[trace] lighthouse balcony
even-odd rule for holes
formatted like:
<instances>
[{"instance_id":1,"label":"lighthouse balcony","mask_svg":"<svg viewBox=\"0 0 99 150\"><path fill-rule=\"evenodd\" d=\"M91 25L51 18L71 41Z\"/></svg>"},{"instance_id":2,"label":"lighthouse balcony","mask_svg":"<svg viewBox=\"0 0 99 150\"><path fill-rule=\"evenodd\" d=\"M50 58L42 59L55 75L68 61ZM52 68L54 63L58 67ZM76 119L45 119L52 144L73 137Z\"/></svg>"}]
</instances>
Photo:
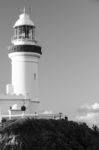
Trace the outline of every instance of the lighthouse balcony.
<instances>
[{"instance_id":1,"label":"lighthouse balcony","mask_svg":"<svg viewBox=\"0 0 99 150\"><path fill-rule=\"evenodd\" d=\"M16 52L31 52L36 53L40 55L42 55L41 47L37 45L13 45L15 46L11 46L7 49L9 49L9 53Z\"/></svg>"}]
</instances>

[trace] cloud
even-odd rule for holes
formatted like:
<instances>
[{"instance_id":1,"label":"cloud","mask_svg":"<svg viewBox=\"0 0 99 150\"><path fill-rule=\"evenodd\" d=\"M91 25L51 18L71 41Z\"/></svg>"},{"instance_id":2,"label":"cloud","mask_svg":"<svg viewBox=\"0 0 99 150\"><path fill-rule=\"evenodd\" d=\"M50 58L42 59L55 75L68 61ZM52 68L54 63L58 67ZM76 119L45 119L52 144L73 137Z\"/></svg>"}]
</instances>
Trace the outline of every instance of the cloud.
<instances>
[{"instance_id":1,"label":"cloud","mask_svg":"<svg viewBox=\"0 0 99 150\"><path fill-rule=\"evenodd\" d=\"M91 126L92 128L93 124L98 126L99 128L99 113L95 114L96 113L87 113L86 115L78 116L76 116L76 121L81 122L85 122L90 126Z\"/></svg>"},{"instance_id":2,"label":"cloud","mask_svg":"<svg viewBox=\"0 0 99 150\"><path fill-rule=\"evenodd\" d=\"M89 126L92 126L94 124L98 126L99 128L99 103L95 102L97 103L95 103L91 105L85 104L83 105L78 109L79 115L76 116L76 121L82 122L86 122Z\"/></svg>"},{"instance_id":3,"label":"cloud","mask_svg":"<svg viewBox=\"0 0 99 150\"><path fill-rule=\"evenodd\" d=\"M99 112L99 103L95 103L92 105L85 104L81 106L78 110L79 113L86 113L90 112L91 114L91 112L95 113Z\"/></svg>"},{"instance_id":4,"label":"cloud","mask_svg":"<svg viewBox=\"0 0 99 150\"><path fill-rule=\"evenodd\" d=\"M52 110L45 110L43 111L39 114L44 114L49 115L53 114Z\"/></svg>"}]
</instances>

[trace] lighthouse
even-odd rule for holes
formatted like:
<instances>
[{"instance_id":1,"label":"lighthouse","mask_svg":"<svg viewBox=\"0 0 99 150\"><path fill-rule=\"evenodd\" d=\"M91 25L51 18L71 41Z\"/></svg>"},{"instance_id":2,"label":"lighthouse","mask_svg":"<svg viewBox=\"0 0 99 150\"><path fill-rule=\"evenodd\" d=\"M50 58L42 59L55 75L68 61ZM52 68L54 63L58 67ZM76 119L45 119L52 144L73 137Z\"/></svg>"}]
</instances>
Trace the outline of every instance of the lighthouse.
<instances>
[{"instance_id":1,"label":"lighthouse","mask_svg":"<svg viewBox=\"0 0 99 150\"><path fill-rule=\"evenodd\" d=\"M11 62L11 83L6 85L6 93L4 94L0 94L0 118L7 117L11 118L12 116L14 117L16 116L17 117L25 114L26 116L30 116L38 112L38 108L40 101L39 102L38 88L39 90L38 83L39 79L38 78L38 68L40 56L42 55L41 46L39 46L37 40L36 41L35 29L36 29L34 24L30 17L26 12L24 8L24 10L23 13L19 15L19 17L17 21L15 23L13 27L14 31L14 34L11 39L11 43L12 43L9 49L8 56L10 58Z\"/></svg>"},{"instance_id":2,"label":"lighthouse","mask_svg":"<svg viewBox=\"0 0 99 150\"><path fill-rule=\"evenodd\" d=\"M14 29L14 34L11 40L12 44L8 55L11 60L12 69L11 82L13 90L13 93L16 95L23 95L24 97L28 97L32 100L30 101L39 101L38 98L38 69L39 59L42 53L41 48L38 44L36 40L35 31L35 26L29 15L27 14L25 10L24 11L19 17L19 18L15 23L13 27Z\"/></svg>"}]
</instances>

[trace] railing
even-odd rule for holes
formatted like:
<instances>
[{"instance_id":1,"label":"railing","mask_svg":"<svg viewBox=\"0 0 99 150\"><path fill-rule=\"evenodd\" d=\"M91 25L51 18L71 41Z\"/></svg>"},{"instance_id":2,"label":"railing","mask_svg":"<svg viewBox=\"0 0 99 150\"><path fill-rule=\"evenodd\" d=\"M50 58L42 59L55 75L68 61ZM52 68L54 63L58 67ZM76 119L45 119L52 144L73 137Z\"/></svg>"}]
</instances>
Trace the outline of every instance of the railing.
<instances>
[{"instance_id":1,"label":"railing","mask_svg":"<svg viewBox=\"0 0 99 150\"><path fill-rule=\"evenodd\" d=\"M19 37L12 36L11 39L12 42L17 40L18 41L25 41L37 43L38 42L34 39L32 38L27 37L29 38L21 36Z\"/></svg>"},{"instance_id":2,"label":"railing","mask_svg":"<svg viewBox=\"0 0 99 150\"><path fill-rule=\"evenodd\" d=\"M14 115L16 114L12 115L14 114L5 115L1 115L0 118L0 123L4 117L5 119L9 120L17 118L25 118L25 117L37 119L56 119L54 120L65 118L65 115L62 115L60 118L60 114L36 114L38 113L30 114L26 114L23 112L20 114L18 114Z\"/></svg>"},{"instance_id":3,"label":"railing","mask_svg":"<svg viewBox=\"0 0 99 150\"><path fill-rule=\"evenodd\" d=\"M20 45L18 44L13 46L13 45L8 47L9 52L31 52L42 55L41 47L35 44L26 44L26 42L24 46L24 44Z\"/></svg>"}]
</instances>

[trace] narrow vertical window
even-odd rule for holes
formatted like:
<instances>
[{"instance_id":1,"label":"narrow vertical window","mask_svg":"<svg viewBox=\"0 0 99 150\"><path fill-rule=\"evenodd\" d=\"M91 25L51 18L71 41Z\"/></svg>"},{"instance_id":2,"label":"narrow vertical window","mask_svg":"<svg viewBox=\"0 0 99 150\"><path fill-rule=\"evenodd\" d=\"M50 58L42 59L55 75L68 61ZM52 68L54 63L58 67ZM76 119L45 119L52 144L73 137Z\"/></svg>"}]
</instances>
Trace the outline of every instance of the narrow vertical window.
<instances>
[{"instance_id":1,"label":"narrow vertical window","mask_svg":"<svg viewBox=\"0 0 99 150\"><path fill-rule=\"evenodd\" d=\"M36 80L36 73L34 73L34 80Z\"/></svg>"}]
</instances>

